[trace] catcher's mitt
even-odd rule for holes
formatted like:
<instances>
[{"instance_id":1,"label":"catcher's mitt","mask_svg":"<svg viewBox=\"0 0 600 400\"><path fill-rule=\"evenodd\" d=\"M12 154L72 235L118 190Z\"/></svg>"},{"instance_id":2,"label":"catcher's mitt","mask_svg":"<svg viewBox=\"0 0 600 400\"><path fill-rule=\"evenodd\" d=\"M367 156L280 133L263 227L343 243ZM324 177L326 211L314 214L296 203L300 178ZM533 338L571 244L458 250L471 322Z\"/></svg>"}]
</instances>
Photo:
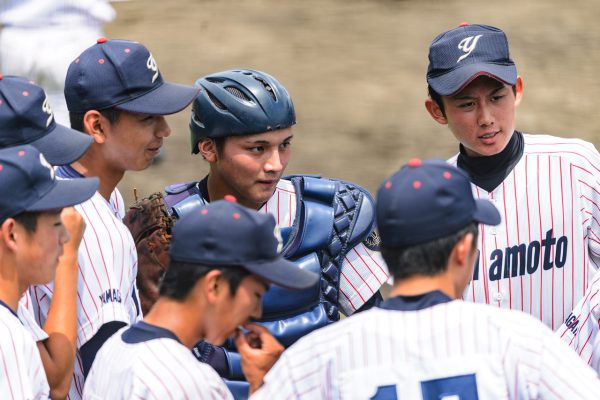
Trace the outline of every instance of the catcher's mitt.
<instances>
[{"instance_id":1,"label":"catcher's mitt","mask_svg":"<svg viewBox=\"0 0 600 400\"><path fill-rule=\"evenodd\" d=\"M171 230L174 220L167 212L162 193L156 192L146 198L140 200L130 207L123 220L124 224L129 228L137 248L138 262L137 284L143 313L146 314L158 298L158 285L165 272L169 262L168 252L171 236Z\"/></svg>"}]
</instances>

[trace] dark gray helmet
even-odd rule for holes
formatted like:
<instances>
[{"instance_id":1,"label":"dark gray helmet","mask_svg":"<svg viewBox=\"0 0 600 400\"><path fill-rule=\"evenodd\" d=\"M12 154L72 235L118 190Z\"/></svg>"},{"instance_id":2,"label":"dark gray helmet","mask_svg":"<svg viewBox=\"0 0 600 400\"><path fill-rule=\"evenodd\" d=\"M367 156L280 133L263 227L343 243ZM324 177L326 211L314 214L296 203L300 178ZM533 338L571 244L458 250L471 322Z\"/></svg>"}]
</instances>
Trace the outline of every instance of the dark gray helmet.
<instances>
[{"instance_id":1,"label":"dark gray helmet","mask_svg":"<svg viewBox=\"0 0 600 400\"><path fill-rule=\"evenodd\" d=\"M229 70L202 77L194 84L202 89L199 95L193 103L190 125L192 153L197 154L198 150L197 145L201 138L214 138L253 134L274 130L288 128L296 123L294 107L291 99L286 89L274 78L266 73L254 70Z\"/></svg>"}]
</instances>

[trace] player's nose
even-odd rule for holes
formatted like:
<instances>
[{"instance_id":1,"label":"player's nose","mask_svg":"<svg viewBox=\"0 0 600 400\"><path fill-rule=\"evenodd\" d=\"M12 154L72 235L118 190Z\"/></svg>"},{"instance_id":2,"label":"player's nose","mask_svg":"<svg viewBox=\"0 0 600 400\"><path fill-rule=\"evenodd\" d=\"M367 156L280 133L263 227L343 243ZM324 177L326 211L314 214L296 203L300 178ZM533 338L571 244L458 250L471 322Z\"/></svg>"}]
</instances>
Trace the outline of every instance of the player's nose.
<instances>
[{"instance_id":1,"label":"player's nose","mask_svg":"<svg viewBox=\"0 0 600 400\"><path fill-rule=\"evenodd\" d=\"M268 160L265 164L265 170L269 172L281 172L283 169L283 164L281 158L281 156L278 150L279 149L273 149L269 154Z\"/></svg>"},{"instance_id":2,"label":"player's nose","mask_svg":"<svg viewBox=\"0 0 600 400\"><path fill-rule=\"evenodd\" d=\"M158 121L156 127L156 136L161 137L166 137L170 136L171 132L171 129L167 122L165 117L164 116L160 116L159 118L158 116Z\"/></svg>"},{"instance_id":3,"label":"player's nose","mask_svg":"<svg viewBox=\"0 0 600 400\"><path fill-rule=\"evenodd\" d=\"M481 126L486 126L493 125L494 123L493 118L493 114L490 107L484 104L483 104L478 107L478 112L477 116L478 120L478 124Z\"/></svg>"}]
</instances>

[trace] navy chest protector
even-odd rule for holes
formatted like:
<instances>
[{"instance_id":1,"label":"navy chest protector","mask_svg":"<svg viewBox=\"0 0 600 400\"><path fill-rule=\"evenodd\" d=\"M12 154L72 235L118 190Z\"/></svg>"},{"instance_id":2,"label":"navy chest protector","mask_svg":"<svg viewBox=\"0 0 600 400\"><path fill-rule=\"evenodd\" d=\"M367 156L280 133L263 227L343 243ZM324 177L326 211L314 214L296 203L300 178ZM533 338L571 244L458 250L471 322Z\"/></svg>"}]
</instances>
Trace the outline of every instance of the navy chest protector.
<instances>
[{"instance_id":1,"label":"navy chest protector","mask_svg":"<svg viewBox=\"0 0 600 400\"><path fill-rule=\"evenodd\" d=\"M374 229L374 201L369 192L359 186L343 181L311 176L291 176L285 178L293 183L296 193L297 206L295 218L292 227L282 229L282 237L285 243L283 253L287 259L295 261L300 267L321 274L321 279L314 287L301 291L291 291L272 285L263 298L263 316L260 322L287 348L298 339L312 331L340 318L339 301L339 288L341 267L348 251L368 237ZM176 184L166 188L165 202L173 214L178 218L207 202L201 196L197 183ZM244 379L239 366L231 365L234 379ZM228 356L232 362L238 356L230 353Z\"/></svg>"}]
</instances>

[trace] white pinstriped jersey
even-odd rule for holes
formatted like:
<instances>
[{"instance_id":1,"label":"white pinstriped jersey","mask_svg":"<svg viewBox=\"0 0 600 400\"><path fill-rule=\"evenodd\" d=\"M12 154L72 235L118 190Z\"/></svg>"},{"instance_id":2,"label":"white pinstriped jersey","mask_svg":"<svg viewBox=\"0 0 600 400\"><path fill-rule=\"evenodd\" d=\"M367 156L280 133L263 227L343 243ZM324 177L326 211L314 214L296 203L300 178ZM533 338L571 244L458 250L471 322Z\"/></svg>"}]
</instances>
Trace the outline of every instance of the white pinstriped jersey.
<instances>
[{"instance_id":1,"label":"white pinstriped jersey","mask_svg":"<svg viewBox=\"0 0 600 400\"><path fill-rule=\"evenodd\" d=\"M569 315L566 320L556 332L562 340L566 343L588 364L592 364L594 354L600 351L600 335L598 335L600 320L600 271L594 277L584 296ZM594 368L600 372L599 365ZM595 355L600 358L600 353Z\"/></svg>"},{"instance_id":2,"label":"white pinstriped jersey","mask_svg":"<svg viewBox=\"0 0 600 400\"><path fill-rule=\"evenodd\" d=\"M181 344L171 332L142 322L130 327L125 327L109 338L98 352L85 384L84 399L110 399L114 400L147 399L233 399L231 394L218 374L209 365L199 362L188 348ZM129 330L132 340L125 340L123 334Z\"/></svg>"},{"instance_id":3,"label":"white pinstriped jersey","mask_svg":"<svg viewBox=\"0 0 600 400\"><path fill-rule=\"evenodd\" d=\"M416 400L449 399L597 399L600 392L600 382L593 370L588 367L544 325L526 314L462 301L451 301L420 309L409 311L387 310L376 308L360 313L307 335L284 352L280 359L265 377L265 383L251 399L412 399Z\"/></svg>"},{"instance_id":4,"label":"white pinstriped jersey","mask_svg":"<svg viewBox=\"0 0 600 400\"><path fill-rule=\"evenodd\" d=\"M599 334L596 338L594 345L593 355L591 364L592 368L594 368L599 375L600 373L600 336Z\"/></svg>"},{"instance_id":5,"label":"white pinstriped jersey","mask_svg":"<svg viewBox=\"0 0 600 400\"><path fill-rule=\"evenodd\" d=\"M35 341L15 314L4 304L0 304L0 399L49 399L50 392L40 355Z\"/></svg>"},{"instance_id":6,"label":"white pinstriped jersey","mask_svg":"<svg viewBox=\"0 0 600 400\"><path fill-rule=\"evenodd\" d=\"M113 321L119 321L130 324L141 318L141 313L135 280L137 272L137 254L134 242L128 229L121 221L124 212L123 201L118 189L114 190L109 204L97 191L88 201L75 206L85 221L86 227L79 249L78 260L80 274L78 282L77 305L77 345L78 349L94 336L103 324ZM52 284L31 287L30 292L35 316L41 327L45 323L52 296ZM69 400L80 399L83 388L83 371L80 357L78 352L75 362L74 377L69 394Z\"/></svg>"},{"instance_id":7,"label":"white pinstriped jersey","mask_svg":"<svg viewBox=\"0 0 600 400\"><path fill-rule=\"evenodd\" d=\"M35 342L46 340L48 338L48 334L42 329L36 320L32 313L32 304L29 292L25 292L18 303L17 314L20 320L24 326L31 334Z\"/></svg>"},{"instance_id":8,"label":"white pinstriped jersey","mask_svg":"<svg viewBox=\"0 0 600 400\"><path fill-rule=\"evenodd\" d=\"M576 139L567 139L543 135L532 135L524 134L524 152L521 159L501 184L490 193L473 184L474 197L492 201L500 212L503 221L497 227L481 226L478 246L480 253L478 266L474 272L474 280L464 293L464 299L522 311L534 316L553 329L558 328L581 298L600 263L600 156L592 144ZM448 161L456 166L456 156Z\"/></svg>"},{"instance_id":9,"label":"white pinstriped jersey","mask_svg":"<svg viewBox=\"0 0 600 400\"><path fill-rule=\"evenodd\" d=\"M379 252L372 251L361 243L348 252L341 269L339 302L342 313L350 315L372 297L387 280L388 276L387 267ZM281 179L278 184L274 194L258 212L271 213L275 218L278 225L283 228L292 226L296 212L296 196L295 189L291 181Z\"/></svg>"}]
</instances>

